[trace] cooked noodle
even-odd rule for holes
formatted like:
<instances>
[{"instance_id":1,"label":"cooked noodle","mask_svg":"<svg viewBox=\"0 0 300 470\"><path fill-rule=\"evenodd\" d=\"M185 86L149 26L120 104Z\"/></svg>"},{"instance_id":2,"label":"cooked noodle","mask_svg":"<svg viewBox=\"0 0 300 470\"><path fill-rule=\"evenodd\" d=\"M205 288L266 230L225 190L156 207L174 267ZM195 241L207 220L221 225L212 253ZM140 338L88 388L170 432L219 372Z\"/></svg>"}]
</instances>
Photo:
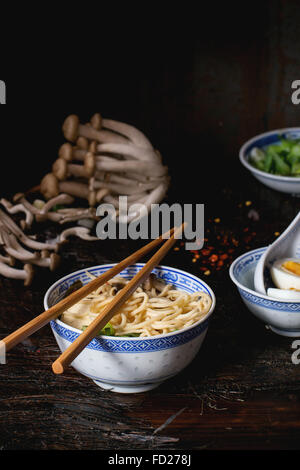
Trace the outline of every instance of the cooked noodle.
<instances>
[{"instance_id":1,"label":"cooked noodle","mask_svg":"<svg viewBox=\"0 0 300 470\"><path fill-rule=\"evenodd\" d=\"M189 293L176 289L170 284L166 284L152 276L153 277L136 290L124 304L120 312L113 317L110 321L115 336L138 336L145 337L169 333L192 325L206 315L210 308L212 301L210 296L204 292ZM61 320L67 324L79 329L83 329L88 326L114 297L118 291L129 281L121 277L115 277L63 313Z\"/></svg>"}]
</instances>

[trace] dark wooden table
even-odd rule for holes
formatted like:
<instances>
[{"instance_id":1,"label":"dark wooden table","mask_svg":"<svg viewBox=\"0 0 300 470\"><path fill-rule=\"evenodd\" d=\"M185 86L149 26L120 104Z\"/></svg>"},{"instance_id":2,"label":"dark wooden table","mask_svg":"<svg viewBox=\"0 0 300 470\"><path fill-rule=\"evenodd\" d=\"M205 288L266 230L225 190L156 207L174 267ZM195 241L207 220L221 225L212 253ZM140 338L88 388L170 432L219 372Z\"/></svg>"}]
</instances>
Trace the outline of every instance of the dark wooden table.
<instances>
[{"instance_id":1,"label":"dark wooden table","mask_svg":"<svg viewBox=\"0 0 300 470\"><path fill-rule=\"evenodd\" d=\"M205 231L207 240L204 247L211 252L193 262L194 253L186 252L182 246L168 254L163 262L203 276L216 293L217 305L203 346L193 362L181 373L151 392L133 395L124 395L103 391L70 367L63 376L55 376L51 370L51 364L59 352L50 327L46 327L8 353L8 363L0 368L0 449L191 449L300 449L300 367L291 363L292 339L276 335L269 330L246 309L228 275L230 261L247 250L268 244L275 238L274 232L281 232L300 208L300 200L267 189L243 172L242 179L234 186L225 186L217 195L219 200L207 203ZM73 239L64 249L62 266L53 274L41 270L30 288L24 288L20 282L0 278L0 339L43 310L43 295L53 281L73 270L103 262L117 261L144 243L129 241L102 241L90 243ZM211 265L209 256L224 253L229 255L223 266ZM203 266L212 271L208 277L203 274ZM204 197L200 193L198 202L206 202ZM168 425L166 420L178 413Z\"/></svg>"}]
</instances>

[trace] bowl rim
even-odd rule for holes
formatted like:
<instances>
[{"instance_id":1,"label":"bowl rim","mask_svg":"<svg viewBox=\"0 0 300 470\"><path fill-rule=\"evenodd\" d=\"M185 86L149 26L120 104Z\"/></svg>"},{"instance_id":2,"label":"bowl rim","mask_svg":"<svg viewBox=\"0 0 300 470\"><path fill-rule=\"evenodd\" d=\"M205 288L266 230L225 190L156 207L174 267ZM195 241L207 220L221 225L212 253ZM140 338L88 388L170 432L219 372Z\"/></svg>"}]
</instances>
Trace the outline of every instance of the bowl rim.
<instances>
[{"instance_id":1,"label":"bowl rim","mask_svg":"<svg viewBox=\"0 0 300 470\"><path fill-rule=\"evenodd\" d=\"M236 264L240 262L242 258L246 256L247 255L253 254L256 252L260 252L260 251L264 252L267 248L267 246L263 247L262 247L254 249L244 253L234 260L231 264L229 270L229 274L232 281L236 286L244 291L248 292L250 294L259 298L264 299L268 301L275 301L278 303L287 304L291 304L300 303L300 301L294 301L282 300L263 294L260 293L254 290L252 290L240 283L235 277L233 273Z\"/></svg>"},{"instance_id":2,"label":"bowl rim","mask_svg":"<svg viewBox=\"0 0 300 470\"><path fill-rule=\"evenodd\" d=\"M264 137L274 134L277 134L289 131L300 131L300 127L286 127L288 128L277 129L263 133L257 135L245 142L242 146L239 151L239 159L243 166L253 173L272 180L285 182L290 183L295 183L300 182L300 178L298 177L277 175L271 174L258 169L251 165L247 160L245 151L247 147L253 143L258 139Z\"/></svg>"},{"instance_id":3,"label":"bowl rim","mask_svg":"<svg viewBox=\"0 0 300 470\"><path fill-rule=\"evenodd\" d=\"M211 307L205 316L193 324L180 330L158 335L146 337L124 337L101 335L101 340L102 339L113 341L147 341L182 334L194 328L207 321L214 311L216 304L216 298L212 289L205 281L193 274L187 272L178 268L165 265L157 265L154 269L158 268L163 269L170 269L184 275L187 275L194 278L206 287L212 299ZM119 263L107 263L105 264L96 265L85 268L83 268L68 274L59 279L48 288L44 296L44 306L45 310L49 309L48 301L51 291L59 284L71 276L90 270L106 267L109 268ZM82 334L82 330L78 329L67 324L58 319L54 319L53 321L59 325L76 333ZM147 263L135 263L129 266L143 266ZM97 340L100 336L93 338Z\"/></svg>"}]
</instances>

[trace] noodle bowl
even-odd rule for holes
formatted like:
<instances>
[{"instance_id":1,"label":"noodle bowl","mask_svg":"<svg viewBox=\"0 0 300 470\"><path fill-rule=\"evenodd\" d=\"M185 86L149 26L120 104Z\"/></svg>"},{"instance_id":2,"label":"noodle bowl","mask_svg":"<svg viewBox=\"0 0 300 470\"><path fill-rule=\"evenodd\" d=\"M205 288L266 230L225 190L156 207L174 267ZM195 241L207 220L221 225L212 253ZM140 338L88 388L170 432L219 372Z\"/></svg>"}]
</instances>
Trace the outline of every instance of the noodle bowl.
<instances>
[{"instance_id":1,"label":"noodle bowl","mask_svg":"<svg viewBox=\"0 0 300 470\"><path fill-rule=\"evenodd\" d=\"M177 374L189 364L197 354L202 344L209 326L209 321L215 307L215 297L211 288L203 281L196 276L176 268L165 266L157 266L153 271L157 277L149 279L134 293L140 296L129 299L131 314L124 312L125 303L120 311L110 322L113 322L114 336L109 331L94 338L74 360L72 366L81 374L91 379L97 385L105 389L121 393L135 393L150 390L169 378ZM64 297L69 289L76 282L88 283L92 277L98 276L114 266L114 263L82 269L67 275L55 282L48 290L44 299L44 305L46 310ZM78 327L68 325L66 318L51 321L50 325L60 350L65 351L80 335L88 320L87 316ZM112 279L105 287L104 297L109 294L103 301L109 302L109 296L114 294L145 265L142 263L137 263L123 270L119 275L122 279ZM168 318L168 325L160 324L162 310L167 314L163 319ZM200 311L196 314L194 302L200 301ZM204 310L209 307L205 300L207 295L211 305L206 314ZM152 308L146 308L145 293ZM88 305L81 306L83 316ZM141 323L151 320L151 327ZM150 318L150 313L157 316L154 322L154 317ZM188 302L189 302L188 312L184 313ZM142 328L148 329L148 336ZM135 323L132 324L134 310ZM186 322L180 323L184 317ZM135 311L142 306L141 311ZM125 322L122 314L126 315ZM156 331L153 335L151 328Z\"/></svg>"}]
</instances>

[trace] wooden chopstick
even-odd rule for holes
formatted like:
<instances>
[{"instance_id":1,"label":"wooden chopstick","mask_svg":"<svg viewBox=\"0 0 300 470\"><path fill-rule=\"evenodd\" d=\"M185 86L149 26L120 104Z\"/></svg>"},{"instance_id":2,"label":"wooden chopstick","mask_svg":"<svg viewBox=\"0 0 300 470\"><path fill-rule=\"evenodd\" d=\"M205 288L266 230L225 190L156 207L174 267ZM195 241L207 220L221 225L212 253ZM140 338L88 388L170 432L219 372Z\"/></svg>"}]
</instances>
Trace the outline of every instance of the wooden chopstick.
<instances>
[{"instance_id":1,"label":"wooden chopstick","mask_svg":"<svg viewBox=\"0 0 300 470\"><path fill-rule=\"evenodd\" d=\"M31 335L51 321L59 316L63 312L98 288L110 279L119 273L128 266L133 264L163 241L174 232L174 228L171 229L156 239L152 241L123 260L115 266L73 293L56 304L21 327L6 337L2 339L6 350L7 351Z\"/></svg>"},{"instance_id":2,"label":"wooden chopstick","mask_svg":"<svg viewBox=\"0 0 300 470\"><path fill-rule=\"evenodd\" d=\"M154 268L166 254L175 242L177 241L175 237L183 230L185 223L175 229L172 235L154 255L150 259L140 271L132 278L130 282L123 287L114 298L95 319L63 353L59 357L52 365L53 372L57 374L63 373L67 366L71 364L73 361L107 323L116 313L137 288L150 274Z\"/></svg>"}]
</instances>

